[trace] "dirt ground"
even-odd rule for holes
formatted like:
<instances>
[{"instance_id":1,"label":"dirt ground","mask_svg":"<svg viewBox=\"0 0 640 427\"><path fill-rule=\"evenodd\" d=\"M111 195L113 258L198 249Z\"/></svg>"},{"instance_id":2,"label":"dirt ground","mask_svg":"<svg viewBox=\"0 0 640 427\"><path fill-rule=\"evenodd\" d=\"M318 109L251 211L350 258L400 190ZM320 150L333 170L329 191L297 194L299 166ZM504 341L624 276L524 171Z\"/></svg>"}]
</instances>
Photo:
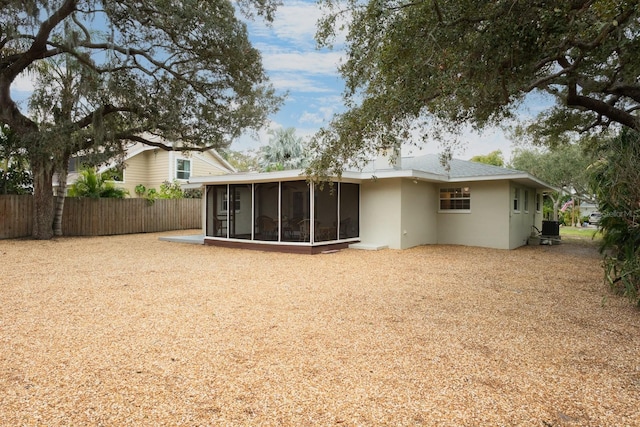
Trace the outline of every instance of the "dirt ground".
<instances>
[{"instance_id":1,"label":"dirt ground","mask_svg":"<svg viewBox=\"0 0 640 427\"><path fill-rule=\"evenodd\" d=\"M318 426L640 426L640 313L625 300L610 294L603 283L599 255L590 242L576 241L557 246L532 246L509 251L453 246L426 246L403 251L347 251L311 256L228 249L159 241L158 237L176 232L92 238L62 238L51 241L0 240L0 426Z\"/></svg>"}]
</instances>

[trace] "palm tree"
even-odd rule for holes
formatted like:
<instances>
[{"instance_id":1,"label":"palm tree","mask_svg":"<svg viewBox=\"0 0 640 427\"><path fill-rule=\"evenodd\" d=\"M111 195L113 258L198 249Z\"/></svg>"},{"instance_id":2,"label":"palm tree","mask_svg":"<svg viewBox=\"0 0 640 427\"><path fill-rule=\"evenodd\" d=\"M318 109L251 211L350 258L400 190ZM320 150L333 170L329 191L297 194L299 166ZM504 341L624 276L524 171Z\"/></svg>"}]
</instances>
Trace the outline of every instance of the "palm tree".
<instances>
[{"instance_id":1,"label":"palm tree","mask_svg":"<svg viewBox=\"0 0 640 427\"><path fill-rule=\"evenodd\" d=\"M78 180L73 184L69 186L68 195L70 197L108 198L123 198L129 193L124 189L115 187L115 185L111 182L105 181L101 174L97 174L94 168L88 168L81 171Z\"/></svg>"},{"instance_id":2,"label":"palm tree","mask_svg":"<svg viewBox=\"0 0 640 427\"><path fill-rule=\"evenodd\" d=\"M270 138L269 144L261 148L259 154L259 162L261 169L266 171L273 170L280 170L301 169L306 167L309 161L308 150L308 145L302 138L295 135L296 129L291 127L286 129L282 128L269 131Z\"/></svg>"}]
</instances>

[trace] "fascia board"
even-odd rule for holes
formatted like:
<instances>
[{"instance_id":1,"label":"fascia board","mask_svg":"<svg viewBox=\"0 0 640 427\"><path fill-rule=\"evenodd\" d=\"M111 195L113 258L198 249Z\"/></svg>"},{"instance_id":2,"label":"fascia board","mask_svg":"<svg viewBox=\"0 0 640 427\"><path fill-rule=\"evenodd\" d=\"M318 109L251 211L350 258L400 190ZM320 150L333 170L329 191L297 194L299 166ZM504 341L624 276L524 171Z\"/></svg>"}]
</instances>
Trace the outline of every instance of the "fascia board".
<instances>
[{"instance_id":1,"label":"fascia board","mask_svg":"<svg viewBox=\"0 0 640 427\"><path fill-rule=\"evenodd\" d=\"M286 171L282 171L258 173L257 172L249 173L240 173L212 176L192 177L189 182L195 183L210 184L208 185L235 183L254 183L280 181L284 181L306 179L306 176L304 175L302 170L290 170Z\"/></svg>"},{"instance_id":2,"label":"fascia board","mask_svg":"<svg viewBox=\"0 0 640 427\"><path fill-rule=\"evenodd\" d=\"M560 190L526 173L514 174L494 175L480 176L458 177L450 178L447 182L467 182L490 181L504 180L522 182L533 187L543 189L554 191L558 191Z\"/></svg>"},{"instance_id":3,"label":"fascia board","mask_svg":"<svg viewBox=\"0 0 640 427\"><path fill-rule=\"evenodd\" d=\"M374 180L383 179L402 178L417 179L422 181L437 182L447 182L448 178L445 176L440 174L430 173L422 171L410 169L403 170L379 170L371 172L364 172L360 173L360 180Z\"/></svg>"}]
</instances>

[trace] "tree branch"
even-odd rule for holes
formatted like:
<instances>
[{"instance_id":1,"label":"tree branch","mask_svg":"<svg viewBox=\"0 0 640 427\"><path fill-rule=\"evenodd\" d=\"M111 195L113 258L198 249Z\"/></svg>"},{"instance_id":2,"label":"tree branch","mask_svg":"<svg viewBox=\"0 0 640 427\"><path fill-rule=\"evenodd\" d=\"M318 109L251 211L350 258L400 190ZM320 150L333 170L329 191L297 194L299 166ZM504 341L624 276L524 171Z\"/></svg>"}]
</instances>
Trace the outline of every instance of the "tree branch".
<instances>
[{"instance_id":1,"label":"tree branch","mask_svg":"<svg viewBox=\"0 0 640 427\"><path fill-rule=\"evenodd\" d=\"M77 128L80 129L84 128L92 124L97 114L101 114L105 116L119 112L131 112L136 111L132 108L128 107L117 107L111 104L107 104L95 110L86 116L78 120L74 123Z\"/></svg>"},{"instance_id":2,"label":"tree branch","mask_svg":"<svg viewBox=\"0 0 640 427\"><path fill-rule=\"evenodd\" d=\"M47 48L49 36L52 30L76 9L77 0L65 0L58 10L53 13L47 20L42 23L38 32L34 38L31 47L23 54L19 55L17 59L5 69L1 73L11 81L14 79L32 63L36 60L46 58L47 53L50 52Z\"/></svg>"},{"instance_id":3,"label":"tree branch","mask_svg":"<svg viewBox=\"0 0 640 427\"><path fill-rule=\"evenodd\" d=\"M611 105L606 102L585 96L579 95L577 92L577 86L575 81L567 84L568 90L566 100L567 106L574 107L581 107L594 112L637 131L640 131L640 121L637 117Z\"/></svg>"},{"instance_id":4,"label":"tree branch","mask_svg":"<svg viewBox=\"0 0 640 427\"><path fill-rule=\"evenodd\" d=\"M192 146L178 146L168 145L164 143L156 141L151 140L143 137L138 134L134 134L129 132L122 132L115 135L116 139L125 140L142 143L146 145L153 146L162 149L166 151L178 151L182 152L187 151L199 151L201 152L209 150L218 148L220 146L213 144L209 145L200 147Z\"/></svg>"}]
</instances>

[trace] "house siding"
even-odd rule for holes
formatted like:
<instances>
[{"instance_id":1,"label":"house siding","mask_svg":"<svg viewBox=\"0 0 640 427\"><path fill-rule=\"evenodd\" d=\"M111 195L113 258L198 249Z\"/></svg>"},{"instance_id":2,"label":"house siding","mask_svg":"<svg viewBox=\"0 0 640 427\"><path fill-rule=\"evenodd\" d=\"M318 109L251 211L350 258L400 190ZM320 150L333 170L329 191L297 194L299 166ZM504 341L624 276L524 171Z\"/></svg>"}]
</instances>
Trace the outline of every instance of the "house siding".
<instances>
[{"instance_id":1,"label":"house siding","mask_svg":"<svg viewBox=\"0 0 640 427\"><path fill-rule=\"evenodd\" d=\"M401 182L402 199L401 197L401 237L400 248L404 249L424 244L433 244L437 242L437 220L436 216L437 208L437 193L435 185L422 181L414 181L410 179L403 179Z\"/></svg>"},{"instance_id":2,"label":"house siding","mask_svg":"<svg viewBox=\"0 0 640 427\"><path fill-rule=\"evenodd\" d=\"M510 200L509 183L505 181L478 181L474 182L468 182L441 184L437 187L469 187L471 192L470 211L465 213L438 211L438 236L437 243L442 244L452 244L476 246L504 249L510 249L509 233L508 229ZM439 191L436 196L439 201Z\"/></svg>"},{"instance_id":3,"label":"house siding","mask_svg":"<svg viewBox=\"0 0 640 427\"><path fill-rule=\"evenodd\" d=\"M509 197L509 249L514 249L526 244L529 237L532 231L532 226L537 224L536 217L542 215L536 215L535 204L535 199L536 189L527 187L510 182ZM514 211L513 206L513 196L516 189L520 189L520 206L518 212ZM525 195L528 191L528 210L525 210ZM539 222L541 230L541 219Z\"/></svg>"},{"instance_id":4,"label":"house siding","mask_svg":"<svg viewBox=\"0 0 640 427\"><path fill-rule=\"evenodd\" d=\"M172 181L173 179L170 174L170 169L174 169L175 166L171 167L169 163L174 153L158 149L159 150L153 150L145 151L144 154L147 158L147 163L148 167L147 172L147 188L154 188L159 191L160 184L167 180Z\"/></svg>"},{"instance_id":5,"label":"house siding","mask_svg":"<svg viewBox=\"0 0 640 427\"><path fill-rule=\"evenodd\" d=\"M148 159L146 155L148 153L142 153L129 159L125 162L124 179L124 184L116 183L116 186L125 188L129 193L129 197L137 197L135 191L135 187L140 184L141 184L148 188L145 171L147 170L147 165Z\"/></svg>"},{"instance_id":6,"label":"house siding","mask_svg":"<svg viewBox=\"0 0 640 427\"><path fill-rule=\"evenodd\" d=\"M229 170L222 166L218 160L214 156L209 153L203 153L200 155L195 155L191 157L192 165L191 176L210 176L221 175L229 172Z\"/></svg>"},{"instance_id":7,"label":"house siding","mask_svg":"<svg viewBox=\"0 0 640 427\"><path fill-rule=\"evenodd\" d=\"M387 179L362 182L361 187L361 202L360 239L363 245L385 245L393 249L401 249L401 179Z\"/></svg>"}]
</instances>

